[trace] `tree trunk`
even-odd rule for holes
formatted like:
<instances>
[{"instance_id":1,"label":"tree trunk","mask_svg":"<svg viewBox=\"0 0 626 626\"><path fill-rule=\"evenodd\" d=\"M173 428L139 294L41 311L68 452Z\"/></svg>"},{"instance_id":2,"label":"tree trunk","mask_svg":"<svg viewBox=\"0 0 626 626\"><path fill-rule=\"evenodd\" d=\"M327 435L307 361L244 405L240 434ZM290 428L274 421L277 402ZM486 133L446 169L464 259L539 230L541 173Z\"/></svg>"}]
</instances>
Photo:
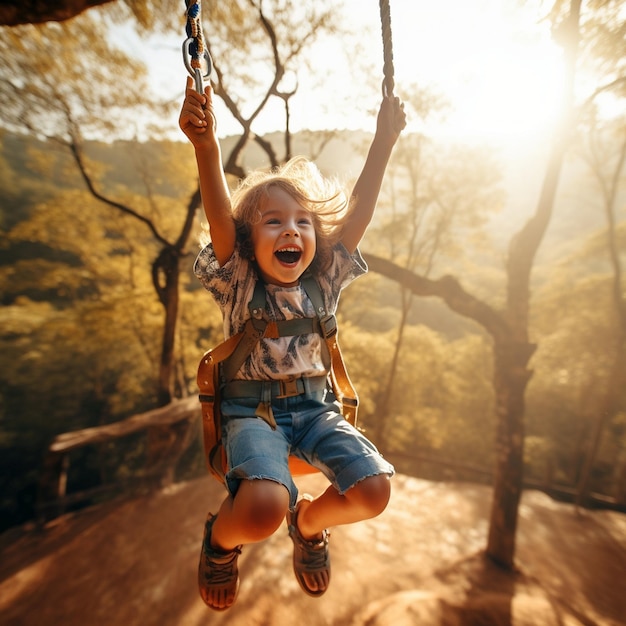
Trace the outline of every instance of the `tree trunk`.
<instances>
[{"instance_id":1,"label":"tree trunk","mask_svg":"<svg viewBox=\"0 0 626 626\"><path fill-rule=\"evenodd\" d=\"M157 393L158 406L164 406L170 403L173 397L174 379L173 375L175 348L175 340L179 303L179 255L176 249L169 247L162 250L153 265L153 282L165 311L161 355L158 378Z\"/></svg>"},{"instance_id":2,"label":"tree trunk","mask_svg":"<svg viewBox=\"0 0 626 626\"><path fill-rule=\"evenodd\" d=\"M507 263L508 282L505 318L509 329L507 341L495 344L495 375L496 409L498 423L495 483L491 512L487 554L493 561L506 568L514 567L515 543L518 510L523 484L524 418L524 395L531 373L526 367L535 349L528 341L528 317L530 302L530 275L537 250L542 241L551 217L558 184L566 151L569 144L572 122L571 115L574 97L574 80L579 37L580 0L571 0L569 14L560 27L565 56L565 83L560 123L555 131L545 175L537 207L534 215L511 241Z\"/></svg>"},{"instance_id":3,"label":"tree trunk","mask_svg":"<svg viewBox=\"0 0 626 626\"><path fill-rule=\"evenodd\" d=\"M494 349L494 383L496 399L496 416L497 422L495 475L487 553L494 562L508 569L513 568L518 511L523 484L524 417L525 409L525 392L532 373L526 367L535 347L526 343L518 344L509 340L497 340Z\"/></svg>"},{"instance_id":4,"label":"tree trunk","mask_svg":"<svg viewBox=\"0 0 626 626\"><path fill-rule=\"evenodd\" d=\"M528 341L528 317L530 298L530 276L536 253L551 218L554 201L570 133L575 67L578 43L579 15L581 0L572 0L569 17L565 20L566 48L565 86L562 117L555 133L538 204L534 215L511 240L506 268L508 281L505 311L499 312L465 292L455 277L445 276L437 280L430 280L378 257L368 255L366 260L372 269L398 282L418 296L439 296L453 310L480 323L494 338L494 384L496 400L497 433L496 440L497 448L493 498L486 554L495 562L508 569L514 566L515 544L518 512L523 483L523 471L525 390L531 375L527 365L535 349Z\"/></svg>"}]
</instances>

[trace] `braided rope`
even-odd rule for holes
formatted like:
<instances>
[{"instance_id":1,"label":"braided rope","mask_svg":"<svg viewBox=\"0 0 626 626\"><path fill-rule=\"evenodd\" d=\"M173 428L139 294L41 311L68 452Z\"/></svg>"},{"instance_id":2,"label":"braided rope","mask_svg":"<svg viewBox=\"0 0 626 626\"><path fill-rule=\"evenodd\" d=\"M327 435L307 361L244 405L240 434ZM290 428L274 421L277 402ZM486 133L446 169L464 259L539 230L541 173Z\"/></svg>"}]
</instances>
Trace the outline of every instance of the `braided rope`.
<instances>
[{"instance_id":1,"label":"braided rope","mask_svg":"<svg viewBox=\"0 0 626 626\"><path fill-rule=\"evenodd\" d=\"M185 64L190 74L195 78L196 86L196 90L202 94L203 90L202 79L210 76L212 69L212 60L205 43L201 21L201 0L185 0L187 9L187 15L186 32L187 38L183 45L183 56Z\"/></svg>"},{"instance_id":2,"label":"braided rope","mask_svg":"<svg viewBox=\"0 0 626 626\"><path fill-rule=\"evenodd\" d=\"M383 95L389 96L393 95L395 83L394 78L393 52L392 39L391 24L390 7L389 0L379 0L383 46L383 56L384 60L383 69Z\"/></svg>"},{"instance_id":3,"label":"braided rope","mask_svg":"<svg viewBox=\"0 0 626 626\"><path fill-rule=\"evenodd\" d=\"M187 14L187 18L186 31L187 37L192 39L189 49L191 59L190 64L194 69L201 68L205 49L204 40L200 16L201 12L200 0L194 0L188 5Z\"/></svg>"}]
</instances>

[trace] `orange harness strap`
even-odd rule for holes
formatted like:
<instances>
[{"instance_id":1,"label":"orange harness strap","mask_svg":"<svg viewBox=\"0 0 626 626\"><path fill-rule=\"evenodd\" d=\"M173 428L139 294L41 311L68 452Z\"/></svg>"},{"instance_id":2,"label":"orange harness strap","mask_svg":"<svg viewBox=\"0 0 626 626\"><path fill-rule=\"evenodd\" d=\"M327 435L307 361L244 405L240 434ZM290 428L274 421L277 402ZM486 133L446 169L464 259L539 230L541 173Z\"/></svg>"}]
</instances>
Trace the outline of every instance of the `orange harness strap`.
<instances>
[{"instance_id":1,"label":"orange harness strap","mask_svg":"<svg viewBox=\"0 0 626 626\"><path fill-rule=\"evenodd\" d=\"M231 337L204 354L198 367L197 380L202 411L204 446L208 469L215 478L223 483L226 469L226 456L221 440L221 420L220 403L222 386L231 380L262 337L271 338L318 332L322 335L329 357L329 380L335 395L342 405L342 413L347 421L356 427L357 419L358 397L346 369L338 341L336 320L335 316L326 314L319 286L313 277L308 274L302 277L302 285L314 306L318 317L270 322L259 305L261 290L264 304L266 290L260 280L255 289L255 295L249 306L252 314L243 331ZM294 456L289 458L291 473L296 475L318 471Z\"/></svg>"}]
</instances>

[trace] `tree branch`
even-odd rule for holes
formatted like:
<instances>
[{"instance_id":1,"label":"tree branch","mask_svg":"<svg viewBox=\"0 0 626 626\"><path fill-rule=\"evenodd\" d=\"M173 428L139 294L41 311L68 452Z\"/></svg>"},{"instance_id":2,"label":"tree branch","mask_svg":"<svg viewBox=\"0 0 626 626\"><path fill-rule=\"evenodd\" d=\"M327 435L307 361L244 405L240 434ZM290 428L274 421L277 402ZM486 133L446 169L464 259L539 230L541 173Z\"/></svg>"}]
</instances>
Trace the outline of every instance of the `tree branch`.
<instances>
[{"instance_id":1,"label":"tree branch","mask_svg":"<svg viewBox=\"0 0 626 626\"><path fill-rule=\"evenodd\" d=\"M90 176L85 166L81 149L76 138L72 136L70 140L66 145L70 150L81 175L91 194L98 200L127 214L144 223L150 230L158 241L166 247L171 247L171 243L160 234L152 221L129 207L105 196L96 189Z\"/></svg>"},{"instance_id":2,"label":"tree branch","mask_svg":"<svg viewBox=\"0 0 626 626\"><path fill-rule=\"evenodd\" d=\"M365 260L371 270L397 282L414 294L420 296L434 296L443 299L450 308L457 313L473 320L483 327L495 340L506 338L510 332L501 314L486 304L465 291L457 279L449 275L433 280L423 277L384 258L371 254L365 254Z\"/></svg>"},{"instance_id":3,"label":"tree branch","mask_svg":"<svg viewBox=\"0 0 626 626\"><path fill-rule=\"evenodd\" d=\"M61 22L72 18L90 8L110 2L112 0L55 0L48 2L37 0L4 0L0 5L0 25L9 26L16 26L22 24L36 24L51 21Z\"/></svg>"}]
</instances>

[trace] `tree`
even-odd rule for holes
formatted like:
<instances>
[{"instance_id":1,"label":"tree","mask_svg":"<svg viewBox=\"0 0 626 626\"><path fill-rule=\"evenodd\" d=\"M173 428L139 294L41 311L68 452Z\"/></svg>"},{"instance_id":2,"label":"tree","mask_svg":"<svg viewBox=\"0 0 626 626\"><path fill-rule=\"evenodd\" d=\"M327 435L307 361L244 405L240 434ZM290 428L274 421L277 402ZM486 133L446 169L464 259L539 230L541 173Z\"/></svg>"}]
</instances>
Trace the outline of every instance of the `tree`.
<instances>
[{"instance_id":1,"label":"tree","mask_svg":"<svg viewBox=\"0 0 626 626\"><path fill-rule=\"evenodd\" d=\"M497 427L495 480L486 553L495 562L506 568L513 568L518 510L523 484L523 462L525 390L532 374L527 366L536 346L529 340L528 325L530 297L530 276L535 256L550 220L560 174L569 143L572 124L573 90L579 36L580 0L571 0L568 12L559 24L565 55L565 92L559 125L555 130L538 203L533 216L510 242L506 267L507 277L506 298L503 310L498 310L474 297L461 286L458 280L450 275L434 280L419 275L377 256L366 256L371 269L392 278L417 295L441 297L452 310L478 322L492 336L494 356L494 381Z\"/></svg>"},{"instance_id":2,"label":"tree","mask_svg":"<svg viewBox=\"0 0 626 626\"><path fill-rule=\"evenodd\" d=\"M77 15L86 9L106 3L111 0L64 0L53 2L35 2L30 6L23 2L17 1L4 1L0 7L0 25L14 26L29 23L40 23L48 21L62 21Z\"/></svg>"},{"instance_id":3,"label":"tree","mask_svg":"<svg viewBox=\"0 0 626 626\"><path fill-rule=\"evenodd\" d=\"M146 106L137 95L147 88L142 81L145 74L144 67L108 45L104 27L94 16L86 15L70 23L53 24L37 28L29 26L9 30L0 50L3 61L1 97L7 119L14 128L21 127L60 143L70 152L87 188L96 199L142 223L162 247L152 264L152 277L154 287L165 313L157 389L158 404L166 404L173 396L174 343L179 300L179 260L183 256L194 222L200 194L196 191L192 194L178 234L174 236L163 233L153 217L156 211L142 212L101 189L96 169L85 153L83 136L87 129L92 133L101 133L106 137L125 122L130 125L131 116ZM129 85L128 89L113 89L113 82ZM150 187L145 194L150 197Z\"/></svg>"},{"instance_id":4,"label":"tree","mask_svg":"<svg viewBox=\"0 0 626 626\"><path fill-rule=\"evenodd\" d=\"M146 87L140 83L146 69L107 44L107 34L100 21L90 14L68 23L10 29L0 48L0 54L5 61L1 97L8 120L15 128L22 127L60 142L70 151L87 187L94 197L143 224L162 248L152 263L153 286L165 313L157 389L157 404L167 404L175 395L175 342L179 305L180 260L184 256L200 202L199 187L192 191L177 235L166 233L152 216L116 198L101 185L93 164L87 158L83 146L85 129L110 135L119 129L120 118L130 119L130 112L137 112L145 104L137 97ZM248 1L214 9L215 31L224 38L221 47L232 46L234 36L241 39L240 53L249 55L250 45L263 37L269 42L269 55L240 80L249 87L255 84L254 76L268 59L273 62L268 88L262 90L250 116L246 117L241 113L245 98L235 98L227 88L220 62L214 64L216 94L223 98L232 114L242 123L242 133L226 161L225 170L239 177L245 173L238 162L252 132L251 125L272 96L280 97L287 105L290 94L279 90L281 80L291 65L295 71L297 59L307 44L323 29L332 24L330 8L313 9L303 29L292 27L289 13L270 7L268 16L260 4ZM269 157L271 166L279 162L271 143L258 135L253 136ZM116 84L133 85L127 90L115 89ZM146 196L152 196L147 178ZM233 58L231 53L216 58ZM273 11L277 25L269 18Z\"/></svg>"},{"instance_id":5,"label":"tree","mask_svg":"<svg viewBox=\"0 0 626 626\"><path fill-rule=\"evenodd\" d=\"M600 84L591 95L583 108L586 133L581 138L583 156L596 183L606 222L606 250L612 273L611 290L612 314L615 319L615 336L603 398L598 408L577 489L577 504L584 504L588 496L591 474L600 446L605 426L622 410L623 395L626 367L626 301L623 294L623 274L621 262L619 236L617 225L617 211L624 170L626 166L626 136L624 116L605 122L598 113L607 98L614 103L626 97L626 59L623 53L626 36L625 22L619 2L605 2L599 4L592 17L585 26L585 31L589 34L584 58L585 64L601 77Z\"/></svg>"},{"instance_id":6,"label":"tree","mask_svg":"<svg viewBox=\"0 0 626 626\"><path fill-rule=\"evenodd\" d=\"M575 494L594 438L594 431L603 408L614 362L620 332L613 302L611 269L606 253L606 232L602 228L575 242L575 247L548 270L533 296L533 332L539 339L539 347L533 361L535 374L529 387L526 450L526 465L534 478L557 488L563 486ZM619 486L626 441L622 434L623 413L618 412L604 416L603 435L588 482L589 489L608 497L620 497ZM592 216L593 197L579 191L576 195L587 209L586 216ZM624 222L618 231L619 244L624 248ZM583 502L593 505L598 501L586 496ZM615 391L623 399L624 385ZM579 208L572 205L574 213Z\"/></svg>"},{"instance_id":7,"label":"tree","mask_svg":"<svg viewBox=\"0 0 626 626\"><path fill-rule=\"evenodd\" d=\"M209 5L206 17L209 24L205 38L213 63L211 82L214 91L241 127L241 134L224 159L224 171L239 180L247 174L241 161L244 150L250 141L254 141L264 153L268 165L273 167L291 158L290 100L297 94L299 67L313 64L305 57L312 43L321 36L339 32L340 16L332 2L318 2L307 6L291 1L284 4L254 0L238 0L225 7L218 3ZM253 132L253 125L274 97L282 101L284 109L283 137L284 153L279 157L276 147L261 135ZM329 135L322 135L322 145L329 140Z\"/></svg>"}]
</instances>

